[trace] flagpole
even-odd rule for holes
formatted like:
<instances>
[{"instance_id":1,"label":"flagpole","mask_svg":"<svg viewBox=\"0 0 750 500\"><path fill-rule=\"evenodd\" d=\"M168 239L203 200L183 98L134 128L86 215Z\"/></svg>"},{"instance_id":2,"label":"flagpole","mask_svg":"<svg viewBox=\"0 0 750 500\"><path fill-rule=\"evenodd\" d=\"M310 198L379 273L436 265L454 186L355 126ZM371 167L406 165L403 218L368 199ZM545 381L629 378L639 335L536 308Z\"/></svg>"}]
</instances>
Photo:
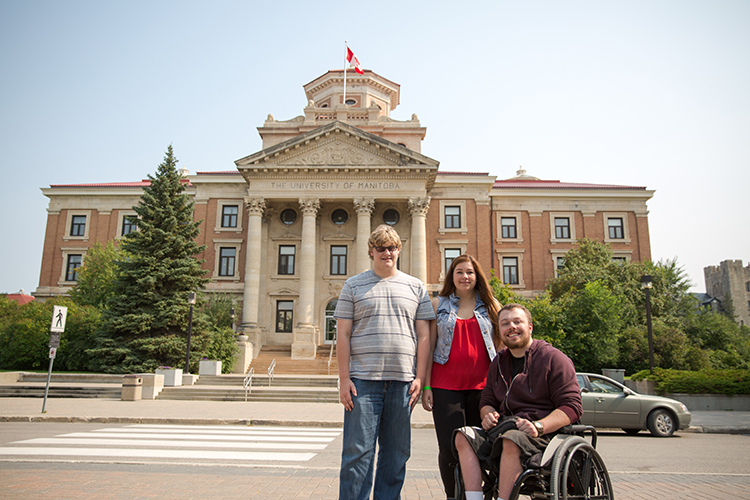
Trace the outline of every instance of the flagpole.
<instances>
[{"instance_id":1,"label":"flagpole","mask_svg":"<svg viewBox=\"0 0 750 500\"><path fill-rule=\"evenodd\" d=\"M347 77L348 55L348 43L349 42L345 41L345 54L344 75L343 98L343 102L346 106L346 85Z\"/></svg>"}]
</instances>

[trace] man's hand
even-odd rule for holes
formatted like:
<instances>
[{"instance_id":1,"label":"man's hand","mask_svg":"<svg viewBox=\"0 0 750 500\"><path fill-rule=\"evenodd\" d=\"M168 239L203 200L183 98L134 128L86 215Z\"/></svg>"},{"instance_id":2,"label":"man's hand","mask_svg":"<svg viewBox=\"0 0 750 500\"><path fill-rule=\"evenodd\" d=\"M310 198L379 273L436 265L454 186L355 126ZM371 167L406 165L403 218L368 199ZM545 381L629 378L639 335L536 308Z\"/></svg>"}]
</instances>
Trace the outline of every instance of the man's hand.
<instances>
[{"instance_id":1,"label":"man's hand","mask_svg":"<svg viewBox=\"0 0 750 500\"><path fill-rule=\"evenodd\" d=\"M412 410L416 405L419 399L421 391L421 381L418 377L412 381L410 386L409 393L410 397L409 400L409 405Z\"/></svg>"},{"instance_id":2,"label":"man's hand","mask_svg":"<svg viewBox=\"0 0 750 500\"><path fill-rule=\"evenodd\" d=\"M431 412L433 408L433 394L431 389L426 388L422 394L422 406L426 411Z\"/></svg>"},{"instance_id":3,"label":"man's hand","mask_svg":"<svg viewBox=\"0 0 750 500\"><path fill-rule=\"evenodd\" d=\"M352 396L357 396L357 390L351 379L346 379L340 380L340 385L339 389L340 395L340 401L344 406L347 411L353 410L354 404Z\"/></svg>"},{"instance_id":4,"label":"man's hand","mask_svg":"<svg viewBox=\"0 0 750 500\"><path fill-rule=\"evenodd\" d=\"M486 431L488 431L497 425L500 417L499 413L496 411L488 412L482 420L482 428Z\"/></svg>"},{"instance_id":5,"label":"man's hand","mask_svg":"<svg viewBox=\"0 0 750 500\"><path fill-rule=\"evenodd\" d=\"M516 423L517 428L521 431L532 437L539 437L538 432L536 428L531 421L527 420L528 419L519 418Z\"/></svg>"}]
</instances>

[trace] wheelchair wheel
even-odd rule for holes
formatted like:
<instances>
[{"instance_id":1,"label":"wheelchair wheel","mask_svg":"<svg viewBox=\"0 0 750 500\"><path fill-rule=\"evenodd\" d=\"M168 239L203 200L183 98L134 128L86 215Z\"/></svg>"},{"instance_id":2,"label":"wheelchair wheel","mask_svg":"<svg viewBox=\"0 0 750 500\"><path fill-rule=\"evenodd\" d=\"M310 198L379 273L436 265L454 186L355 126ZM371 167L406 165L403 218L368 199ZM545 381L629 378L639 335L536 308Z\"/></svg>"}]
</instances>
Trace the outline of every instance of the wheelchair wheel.
<instances>
[{"instance_id":1,"label":"wheelchair wheel","mask_svg":"<svg viewBox=\"0 0 750 500\"><path fill-rule=\"evenodd\" d=\"M579 437L573 437L566 440L557 451L552 462L551 479L550 484L551 500L613 500L614 497L610 478L603 461L598 453L587 441Z\"/></svg>"}]
</instances>

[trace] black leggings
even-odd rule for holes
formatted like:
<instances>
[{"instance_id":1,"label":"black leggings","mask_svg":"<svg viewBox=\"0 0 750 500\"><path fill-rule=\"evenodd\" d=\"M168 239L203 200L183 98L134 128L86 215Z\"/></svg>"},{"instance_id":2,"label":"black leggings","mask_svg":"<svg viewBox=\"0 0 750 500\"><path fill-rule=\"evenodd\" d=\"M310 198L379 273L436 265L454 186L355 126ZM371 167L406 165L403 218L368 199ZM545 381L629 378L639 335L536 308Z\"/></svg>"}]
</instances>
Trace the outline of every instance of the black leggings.
<instances>
[{"instance_id":1,"label":"black leggings","mask_svg":"<svg viewBox=\"0 0 750 500\"><path fill-rule=\"evenodd\" d=\"M481 426L479 407L481 390L465 390L459 391L440 389L433 389L433 419L437 436L439 450L438 461L440 472L447 497L453 499L455 488L455 481L454 472L456 461L452 452L452 436L455 429L465 426Z\"/></svg>"}]
</instances>

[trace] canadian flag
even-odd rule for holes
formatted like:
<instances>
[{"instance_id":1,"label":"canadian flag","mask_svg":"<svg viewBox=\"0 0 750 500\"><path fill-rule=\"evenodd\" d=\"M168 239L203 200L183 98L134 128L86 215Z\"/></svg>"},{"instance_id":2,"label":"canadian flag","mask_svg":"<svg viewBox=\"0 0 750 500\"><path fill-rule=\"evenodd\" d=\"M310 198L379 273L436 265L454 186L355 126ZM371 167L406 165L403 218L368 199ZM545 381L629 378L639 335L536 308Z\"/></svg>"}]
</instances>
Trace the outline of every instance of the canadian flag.
<instances>
[{"instance_id":1,"label":"canadian flag","mask_svg":"<svg viewBox=\"0 0 750 500\"><path fill-rule=\"evenodd\" d=\"M355 71L360 74L364 74L360 63L357 58L352 51L352 50L347 47L347 52L346 59L349 64L354 66Z\"/></svg>"}]
</instances>

